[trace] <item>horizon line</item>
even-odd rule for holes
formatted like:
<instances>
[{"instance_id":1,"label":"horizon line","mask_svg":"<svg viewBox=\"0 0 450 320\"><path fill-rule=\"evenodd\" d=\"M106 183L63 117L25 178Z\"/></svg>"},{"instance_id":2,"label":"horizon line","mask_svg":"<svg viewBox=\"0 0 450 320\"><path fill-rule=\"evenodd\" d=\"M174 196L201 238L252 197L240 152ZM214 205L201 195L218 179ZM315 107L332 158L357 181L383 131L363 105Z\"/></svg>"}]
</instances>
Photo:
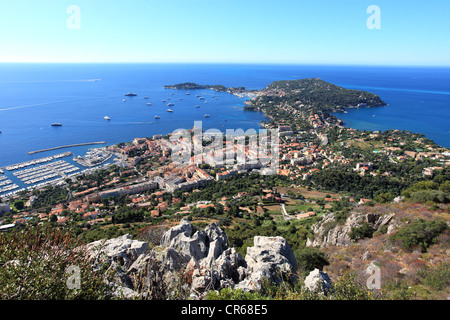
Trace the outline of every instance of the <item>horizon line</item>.
<instances>
[{"instance_id":1,"label":"horizon line","mask_svg":"<svg viewBox=\"0 0 450 320\"><path fill-rule=\"evenodd\" d=\"M381 64L373 63L375 64L365 63L341 63L301 62L237 62L215 61L201 62L203 61L53 61L0 61L1 65L10 64L194 64L211 64L234 65L287 65L285 66L293 65L306 66L304 65L317 66L339 66L372 67L421 67L444 68L450 68L450 64Z\"/></svg>"}]
</instances>

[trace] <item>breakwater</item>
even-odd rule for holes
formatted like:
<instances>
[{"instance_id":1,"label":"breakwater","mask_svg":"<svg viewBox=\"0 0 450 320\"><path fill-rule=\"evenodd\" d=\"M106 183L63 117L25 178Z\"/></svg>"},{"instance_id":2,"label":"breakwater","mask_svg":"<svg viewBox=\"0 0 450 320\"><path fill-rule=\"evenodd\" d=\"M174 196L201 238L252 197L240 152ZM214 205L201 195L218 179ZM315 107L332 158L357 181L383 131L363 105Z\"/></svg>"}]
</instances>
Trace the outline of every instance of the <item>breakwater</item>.
<instances>
[{"instance_id":1,"label":"breakwater","mask_svg":"<svg viewBox=\"0 0 450 320\"><path fill-rule=\"evenodd\" d=\"M37 153L49 151L66 148L73 147L83 146L88 145L105 144L107 142L105 141L100 141L98 142L93 142L74 144L68 145L56 147L44 149L33 151L28 152L29 156L30 155Z\"/></svg>"}]
</instances>

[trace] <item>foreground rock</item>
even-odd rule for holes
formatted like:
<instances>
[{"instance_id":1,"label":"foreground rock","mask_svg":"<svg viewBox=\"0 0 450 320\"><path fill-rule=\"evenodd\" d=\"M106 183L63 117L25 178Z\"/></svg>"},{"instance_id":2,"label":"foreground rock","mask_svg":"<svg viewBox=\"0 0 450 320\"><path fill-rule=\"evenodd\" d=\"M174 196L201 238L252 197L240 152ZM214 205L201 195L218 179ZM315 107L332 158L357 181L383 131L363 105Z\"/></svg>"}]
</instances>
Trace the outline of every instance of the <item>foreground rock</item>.
<instances>
[{"instance_id":1,"label":"foreground rock","mask_svg":"<svg viewBox=\"0 0 450 320\"><path fill-rule=\"evenodd\" d=\"M278 282L282 279L292 282L296 281L297 262L291 248L283 237L254 237L254 247L248 247L245 259L232 248L228 248L228 238L222 229L214 222L201 231L194 231L194 227L184 218L180 224L170 229L163 235L160 246L150 249L147 243L140 241L134 240L128 235L105 241L97 241L87 245L92 255L98 257L98 261L104 261L117 272L114 285L117 289L117 295L127 298L139 297L153 299L165 299L170 298L171 294L180 295L181 290L186 297L199 299L210 290L219 290L226 287L239 288L248 291L258 290L265 279Z\"/></svg>"},{"instance_id":2,"label":"foreground rock","mask_svg":"<svg viewBox=\"0 0 450 320\"><path fill-rule=\"evenodd\" d=\"M305 288L312 292L320 295L323 294L328 294L332 289L332 284L330 279L328 275L318 269L314 269L316 270L311 271L309 275L306 277L304 282Z\"/></svg>"}]
</instances>

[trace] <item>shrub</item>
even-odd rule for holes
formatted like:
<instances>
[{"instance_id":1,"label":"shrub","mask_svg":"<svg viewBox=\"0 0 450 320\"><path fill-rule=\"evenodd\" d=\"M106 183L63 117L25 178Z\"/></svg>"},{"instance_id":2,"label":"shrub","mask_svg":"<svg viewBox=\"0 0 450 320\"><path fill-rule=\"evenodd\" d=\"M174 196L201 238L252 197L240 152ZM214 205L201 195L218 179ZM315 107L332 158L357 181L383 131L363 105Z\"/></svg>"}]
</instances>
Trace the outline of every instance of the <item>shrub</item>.
<instances>
[{"instance_id":1,"label":"shrub","mask_svg":"<svg viewBox=\"0 0 450 320\"><path fill-rule=\"evenodd\" d=\"M305 248L295 251L295 255L298 263L299 268L305 273L308 273L312 271L317 268L320 270L322 270L324 266L329 265L329 262L326 257L325 253L316 248L306 247Z\"/></svg>"},{"instance_id":2,"label":"shrub","mask_svg":"<svg viewBox=\"0 0 450 320\"><path fill-rule=\"evenodd\" d=\"M434 268L430 269L421 270L417 273L422 279L423 284L432 288L439 291L450 285L450 265L443 263Z\"/></svg>"},{"instance_id":3,"label":"shrub","mask_svg":"<svg viewBox=\"0 0 450 320\"><path fill-rule=\"evenodd\" d=\"M439 190L422 190L420 191L412 192L410 195L411 199L416 202L425 202L430 201L438 203L446 203L450 201L444 192Z\"/></svg>"},{"instance_id":4,"label":"shrub","mask_svg":"<svg viewBox=\"0 0 450 320\"><path fill-rule=\"evenodd\" d=\"M366 222L364 222L361 226L352 228L349 234L349 237L353 240L357 240L369 237L372 237L374 231L370 225Z\"/></svg>"},{"instance_id":5,"label":"shrub","mask_svg":"<svg viewBox=\"0 0 450 320\"><path fill-rule=\"evenodd\" d=\"M391 240L400 242L404 248L409 249L417 246L421 247L422 251L425 252L430 245L434 244L438 236L442 234L446 230L449 228L445 222L438 220L431 220L417 219L410 224L405 226L393 235L391 236Z\"/></svg>"},{"instance_id":6,"label":"shrub","mask_svg":"<svg viewBox=\"0 0 450 320\"><path fill-rule=\"evenodd\" d=\"M387 192L389 193L382 193L376 196L374 200L378 203L388 203L392 201L394 197L393 197L391 193Z\"/></svg>"},{"instance_id":7,"label":"shrub","mask_svg":"<svg viewBox=\"0 0 450 320\"><path fill-rule=\"evenodd\" d=\"M6 234L0 234L0 289L0 299L15 300L53 300L76 299L108 299L112 297L111 289L105 282L110 275L101 268L95 270L88 256L88 252L82 249L81 244L70 232L48 227L43 228L29 227L27 229L19 230ZM80 289L75 289L68 285L71 275L69 271L71 266L79 267L80 273Z\"/></svg>"}]
</instances>

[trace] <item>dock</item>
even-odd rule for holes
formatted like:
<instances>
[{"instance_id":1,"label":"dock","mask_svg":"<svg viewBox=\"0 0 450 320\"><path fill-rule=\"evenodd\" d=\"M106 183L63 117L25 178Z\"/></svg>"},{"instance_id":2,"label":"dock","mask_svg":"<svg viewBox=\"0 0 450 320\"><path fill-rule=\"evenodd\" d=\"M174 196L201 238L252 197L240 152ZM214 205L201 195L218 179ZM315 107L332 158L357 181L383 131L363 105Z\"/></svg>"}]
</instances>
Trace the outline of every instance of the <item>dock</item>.
<instances>
[{"instance_id":1,"label":"dock","mask_svg":"<svg viewBox=\"0 0 450 320\"><path fill-rule=\"evenodd\" d=\"M29 155L33 155L32 154L44 152L51 151L59 149L74 147L90 145L103 144L107 143L105 142L107 141L101 141L97 142L93 142L74 144L68 145L50 148L40 150L32 151L28 152Z\"/></svg>"}]
</instances>

